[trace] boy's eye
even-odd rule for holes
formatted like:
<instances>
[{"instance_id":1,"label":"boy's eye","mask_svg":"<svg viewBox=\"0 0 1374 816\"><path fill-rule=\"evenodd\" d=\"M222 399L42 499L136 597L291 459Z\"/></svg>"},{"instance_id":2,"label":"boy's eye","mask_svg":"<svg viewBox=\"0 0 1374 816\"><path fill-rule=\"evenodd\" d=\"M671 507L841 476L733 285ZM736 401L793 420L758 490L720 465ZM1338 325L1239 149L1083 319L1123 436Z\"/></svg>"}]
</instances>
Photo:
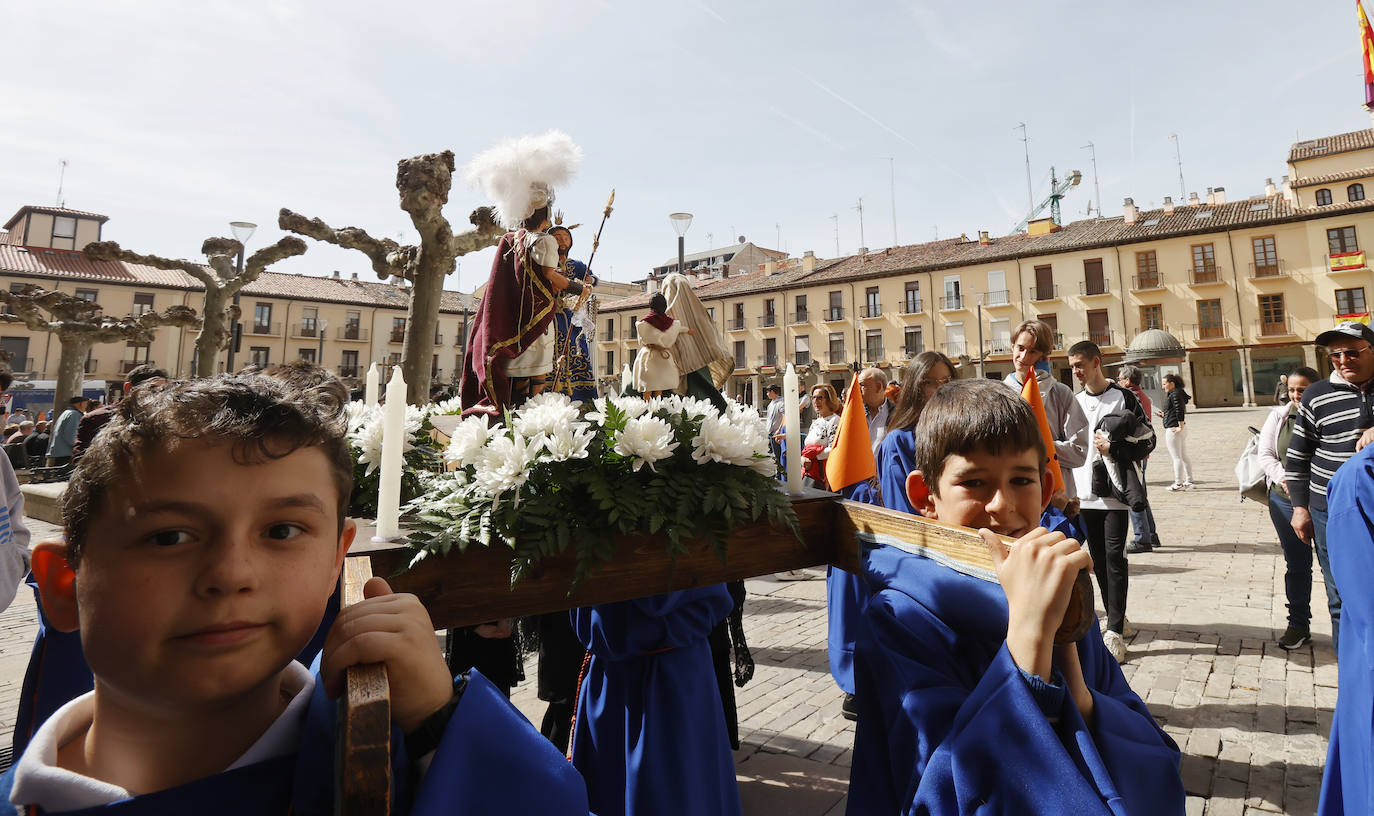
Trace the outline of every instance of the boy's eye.
<instances>
[{"instance_id":1,"label":"boy's eye","mask_svg":"<svg viewBox=\"0 0 1374 816\"><path fill-rule=\"evenodd\" d=\"M1014 477L1012 481L1013 485L1018 486L1026 486L1031 484L1035 481L1029 477Z\"/></svg>"},{"instance_id":2,"label":"boy's eye","mask_svg":"<svg viewBox=\"0 0 1374 816\"><path fill-rule=\"evenodd\" d=\"M151 534L147 540L156 546L161 547L170 547L185 543L189 538L189 533L178 530L165 530Z\"/></svg>"},{"instance_id":3,"label":"boy's eye","mask_svg":"<svg viewBox=\"0 0 1374 816\"><path fill-rule=\"evenodd\" d=\"M959 482L959 486L969 489L976 489L981 487L984 485L984 481L980 479L970 479Z\"/></svg>"},{"instance_id":4,"label":"boy's eye","mask_svg":"<svg viewBox=\"0 0 1374 816\"><path fill-rule=\"evenodd\" d=\"M297 536L304 532L304 529L298 525L286 523L278 523L270 526L267 530L267 534L269 538L280 540L288 540Z\"/></svg>"}]
</instances>

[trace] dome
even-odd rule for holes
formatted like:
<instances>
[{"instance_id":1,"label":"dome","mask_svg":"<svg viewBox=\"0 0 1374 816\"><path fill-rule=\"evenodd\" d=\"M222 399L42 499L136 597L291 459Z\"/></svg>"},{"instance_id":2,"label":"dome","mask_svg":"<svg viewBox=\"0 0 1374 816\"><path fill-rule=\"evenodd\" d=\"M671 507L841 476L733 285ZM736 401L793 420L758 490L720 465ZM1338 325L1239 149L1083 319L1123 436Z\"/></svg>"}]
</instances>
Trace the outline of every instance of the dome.
<instances>
[{"instance_id":1,"label":"dome","mask_svg":"<svg viewBox=\"0 0 1374 816\"><path fill-rule=\"evenodd\" d=\"M1125 352L1125 361L1134 364L1154 364L1183 362L1186 352L1181 342L1168 332L1158 329L1149 329L1137 335L1130 343Z\"/></svg>"}]
</instances>

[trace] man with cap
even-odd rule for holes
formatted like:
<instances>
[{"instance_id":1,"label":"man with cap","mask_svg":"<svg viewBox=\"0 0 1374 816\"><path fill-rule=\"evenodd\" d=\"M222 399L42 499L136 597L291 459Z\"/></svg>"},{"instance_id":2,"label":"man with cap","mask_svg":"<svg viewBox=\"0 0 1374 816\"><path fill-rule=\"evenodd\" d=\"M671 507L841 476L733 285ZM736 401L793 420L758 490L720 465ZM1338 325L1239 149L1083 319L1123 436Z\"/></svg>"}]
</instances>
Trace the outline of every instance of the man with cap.
<instances>
[{"instance_id":1,"label":"man with cap","mask_svg":"<svg viewBox=\"0 0 1374 816\"><path fill-rule=\"evenodd\" d=\"M113 416L115 405L107 403L85 413L78 424L75 442L72 448L72 459L79 459L93 441L96 435ZM143 364L136 367L130 371L122 388L122 394L126 397L135 386L148 382L155 386L165 385L168 381L167 371L150 364Z\"/></svg>"},{"instance_id":2,"label":"man with cap","mask_svg":"<svg viewBox=\"0 0 1374 816\"><path fill-rule=\"evenodd\" d=\"M70 398L69 405L58 418L53 427L49 444L46 454L48 467L64 466L70 462L80 420L86 411L89 401L86 396L78 395Z\"/></svg>"},{"instance_id":3,"label":"man with cap","mask_svg":"<svg viewBox=\"0 0 1374 816\"><path fill-rule=\"evenodd\" d=\"M1374 441L1374 330L1362 323L1349 320L1318 336L1315 344L1327 349L1334 370L1329 378L1312 384L1303 394L1285 461L1285 479L1293 506L1292 527L1301 540L1314 545L1326 588L1332 628L1333 650L1338 646L1341 601L1327 551L1327 485L1335 471L1357 451Z\"/></svg>"}]
</instances>

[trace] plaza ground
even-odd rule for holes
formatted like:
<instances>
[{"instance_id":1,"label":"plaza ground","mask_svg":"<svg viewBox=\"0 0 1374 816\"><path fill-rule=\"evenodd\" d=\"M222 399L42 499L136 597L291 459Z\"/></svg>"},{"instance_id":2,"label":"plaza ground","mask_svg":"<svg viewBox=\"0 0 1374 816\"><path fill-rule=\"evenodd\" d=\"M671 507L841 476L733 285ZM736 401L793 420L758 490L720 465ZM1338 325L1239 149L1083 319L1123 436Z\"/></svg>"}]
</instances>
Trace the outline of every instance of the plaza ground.
<instances>
[{"instance_id":1,"label":"plaza ground","mask_svg":"<svg viewBox=\"0 0 1374 816\"><path fill-rule=\"evenodd\" d=\"M1314 569L1314 643L1290 654L1273 645L1286 623L1283 588L1284 562L1266 510L1261 505L1239 501L1231 471L1252 426L1261 425L1267 409L1217 409L1190 413L1188 422L1197 489L1177 494L1164 490L1171 480L1168 457L1162 446L1149 467L1151 495L1164 549L1130 559L1126 678L1182 749L1188 814L1314 814L1336 692L1336 670L1319 571ZM829 676L826 653L826 617L823 572L817 568L812 581L782 582L766 577L749 581L744 623L757 670L752 682L737 691L742 747L735 757L745 813L763 816L843 814L854 728L839 712L842 695ZM0 616L0 744L7 745L36 623L31 595L21 590L14 604ZM515 691L515 703L537 724L544 712L530 680ZM53 536L55 527L35 522L37 535Z\"/></svg>"}]
</instances>

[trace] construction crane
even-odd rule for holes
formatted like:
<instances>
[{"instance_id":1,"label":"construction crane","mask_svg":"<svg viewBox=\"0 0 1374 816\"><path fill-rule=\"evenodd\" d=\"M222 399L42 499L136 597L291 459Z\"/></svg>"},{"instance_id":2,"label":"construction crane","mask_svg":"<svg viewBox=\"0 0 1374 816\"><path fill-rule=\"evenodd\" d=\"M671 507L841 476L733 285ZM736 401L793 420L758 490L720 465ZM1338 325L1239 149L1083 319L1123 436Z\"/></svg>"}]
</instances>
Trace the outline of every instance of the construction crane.
<instances>
[{"instance_id":1,"label":"construction crane","mask_svg":"<svg viewBox=\"0 0 1374 816\"><path fill-rule=\"evenodd\" d=\"M1046 208L1050 208L1051 218L1055 224L1059 224L1061 219L1060 201L1068 191L1079 185L1082 179L1082 173L1077 170L1071 171L1068 177L1061 182L1057 179L1055 170L1052 166L1051 171L1051 193L1029 213L1010 231L1014 234L1025 231L1030 221L1035 220Z\"/></svg>"}]
</instances>

